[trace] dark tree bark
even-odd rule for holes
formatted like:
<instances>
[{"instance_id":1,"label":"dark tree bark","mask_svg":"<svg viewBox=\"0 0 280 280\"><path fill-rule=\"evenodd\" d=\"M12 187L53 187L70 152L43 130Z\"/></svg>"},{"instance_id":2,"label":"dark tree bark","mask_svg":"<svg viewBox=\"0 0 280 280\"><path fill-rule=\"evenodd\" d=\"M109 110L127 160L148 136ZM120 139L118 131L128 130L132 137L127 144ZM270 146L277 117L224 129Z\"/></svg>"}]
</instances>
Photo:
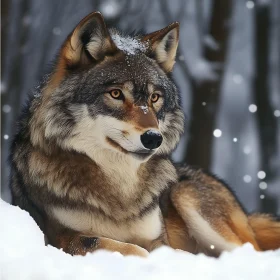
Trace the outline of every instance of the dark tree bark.
<instances>
[{"instance_id":1,"label":"dark tree bark","mask_svg":"<svg viewBox=\"0 0 280 280\"><path fill-rule=\"evenodd\" d=\"M193 87L193 99L192 104L189 135L190 136L184 160L189 164L198 166L209 169L211 164L212 156L212 152L213 132L219 103L221 84L223 77L225 66L229 35L230 33L230 24L232 8L232 0L213 0L212 5L212 12L209 29L209 35L216 41L219 46L219 49L212 49L205 45L203 49L203 53L204 59L210 63L219 63L221 66L218 73L217 79L200 81L200 83L192 83ZM201 105L206 101L206 106Z\"/></svg>"},{"instance_id":2,"label":"dark tree bark","mask_svg":"<svg viewBox=\"0 0 280 280\"><path fill-rule=\"evenodd\" d=\"M270 34L271 24L271 5L265 5L259 4L256 0L255 11L255 72L253 92L253 99L258 108L256 114L255 113L258 128L260 149L260 169L266 171L266 182L273 178L272 158L277 151L277 124L273 112L273 107L270 100L269 75ZM261 211L275 213L277 204L275 198L269 197L267 193L265 200L261 200Z\"/></svg>"}]
</instances>

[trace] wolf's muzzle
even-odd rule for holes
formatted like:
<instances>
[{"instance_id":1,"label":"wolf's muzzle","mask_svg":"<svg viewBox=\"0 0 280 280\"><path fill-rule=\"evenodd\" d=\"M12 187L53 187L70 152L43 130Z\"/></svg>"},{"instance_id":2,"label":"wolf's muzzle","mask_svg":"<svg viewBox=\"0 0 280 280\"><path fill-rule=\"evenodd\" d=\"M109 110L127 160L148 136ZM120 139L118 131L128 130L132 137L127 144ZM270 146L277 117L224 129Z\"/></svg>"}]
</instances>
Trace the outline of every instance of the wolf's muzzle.
<instances>
[{"instance_id":1,"label":"wolf's muzzle","mask_svg":"<svg viewBox=\"0 0 280 280\"><path fill-rule=\"evenodd\" d=\"M161 144L163 139L161 134L158 132L154 130L149 130L140 136L141 140L141 141L144 147L151 150L154 149L158 148Z\"/></svg>"}]
</instances>

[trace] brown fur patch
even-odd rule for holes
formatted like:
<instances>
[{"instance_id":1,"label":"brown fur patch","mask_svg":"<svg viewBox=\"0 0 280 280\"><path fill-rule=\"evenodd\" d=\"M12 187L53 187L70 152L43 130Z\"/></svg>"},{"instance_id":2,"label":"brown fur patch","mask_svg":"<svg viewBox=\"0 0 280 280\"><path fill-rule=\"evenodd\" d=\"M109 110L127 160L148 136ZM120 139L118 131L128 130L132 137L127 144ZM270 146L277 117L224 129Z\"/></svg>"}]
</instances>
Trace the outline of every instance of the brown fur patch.
<instances>
[{"instance_id":1,"label":"brown fur patch","mask_svg":"<svg viewBox=\"0 0 280 280\"><path fill-rule=\"evenodd\" d=\"M144 113L146 112L138 106L133 105L130 110L128 117L128 122L129 122L134 126L136 130L142 131L146 131L148 129L153 128L158 129L158 121L156 116L151 107L148 107L148 112Z\"/></svg>"},{"instance_id":2,"label":"brown fur patch","mask_svg":"<svg viewBox=\"0 0 280 280\"><path fill-rule=\"evenodd\" d=\"M230 214L230 219L228 222L229 225L232 230L238 237L241 240L242 244L249 242L250 243L254 246L255 250L260 251L260 248L255 238L255 235L253 231L248 222L248 218L247 217L243 212L238 209L237 209Z\"/></svg>"},{"instance_id":3,"label":"brown fur patch","mask_svg":"<svg viewBox=\"0 0 280 280\"><path fill-rule=\"evenodd\" d=\"M276 220L272 217L270 215L262 214L253 214L248 217L250 226L251 226L255 234L255 237L258 243L260 248L263 250L274 250L280 248L280 222Z\"/></svg>"},{"instance_id":4,"label":"brown fur patch","mask_svg":"<svg viewBox=\"0 0 280 280\"><path fill-rule=\"evenodd\" d=\"M195 253L195 242L189 235L187 231L186 225L185 223L173 206L171 203L168 210L168 214L164 219L166 230L167 236L170 246L174 249L179 249L194 253Z\"/></svg>"}]
</instances>

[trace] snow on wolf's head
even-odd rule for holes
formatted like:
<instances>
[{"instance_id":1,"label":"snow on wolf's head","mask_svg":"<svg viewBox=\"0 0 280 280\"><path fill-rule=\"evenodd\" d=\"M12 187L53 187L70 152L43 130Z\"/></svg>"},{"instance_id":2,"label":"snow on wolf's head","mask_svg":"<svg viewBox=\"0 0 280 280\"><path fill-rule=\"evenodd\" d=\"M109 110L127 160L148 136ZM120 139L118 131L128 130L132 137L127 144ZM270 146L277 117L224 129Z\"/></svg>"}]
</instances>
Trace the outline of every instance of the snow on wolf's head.
<instances>
[{"instance_id":1,"label":"snow on wolf's head","mask_svg":"<svg viewBox=\"0 0 280 280\"><path fill-rule=\"evenodd\" d=\"M171 24L165 28L147 35L134 37L124 36L116 30L108 30L100 13L94 12L84 18L67 38L60 51L55 69L42 92L41 100L31 122L31 137L34 144L54 142L62 147L85 153L93 157L97 150L102 151L109 150L127 157L133 158L140 162L148 160L153 154L167 154L171 152L178 142L183 129L183 114L180 107L177 89L169 75L174 66L179 34L179 23Z\"/></svg>"}]
</instances>

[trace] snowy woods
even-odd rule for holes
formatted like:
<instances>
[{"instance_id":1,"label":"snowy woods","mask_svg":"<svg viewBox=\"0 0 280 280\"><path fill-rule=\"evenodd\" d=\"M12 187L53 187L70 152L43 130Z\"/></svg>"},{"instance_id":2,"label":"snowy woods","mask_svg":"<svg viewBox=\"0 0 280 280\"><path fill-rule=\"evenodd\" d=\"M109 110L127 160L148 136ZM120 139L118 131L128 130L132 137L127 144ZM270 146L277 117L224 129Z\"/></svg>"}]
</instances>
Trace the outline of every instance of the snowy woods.
<instances>
[{"instance_id":1,"label":"snowy woods","mask_svg":"<svg viewBox=\"0 0 280 280\"><path fill-rule=\"evenodd\" d=\"M2 109L2 129L1 134L2 148L2 196L4 200L9 201L8 179L9 169L7 162L9 142L15 131L15 123L25 99L47 69L62 42L80 19L93 10L98 10L102 12L109 26L115 26L128 33L136 31L151 32L163 27L173 21L179 21L181 25L180 34L180 45L174 75L182 96L182 102L186 116L185 135L173 156L176 161L183 161L209 169L228 182L248 211L256 211L280 213L280 86L279 82L280 72L280 1L276 0L237 1L229 0L144 0L140 1L116 0L47 1L39 0L3 0L2 5L2 74L1 87Z\"/></svg>"}]
</instances>

